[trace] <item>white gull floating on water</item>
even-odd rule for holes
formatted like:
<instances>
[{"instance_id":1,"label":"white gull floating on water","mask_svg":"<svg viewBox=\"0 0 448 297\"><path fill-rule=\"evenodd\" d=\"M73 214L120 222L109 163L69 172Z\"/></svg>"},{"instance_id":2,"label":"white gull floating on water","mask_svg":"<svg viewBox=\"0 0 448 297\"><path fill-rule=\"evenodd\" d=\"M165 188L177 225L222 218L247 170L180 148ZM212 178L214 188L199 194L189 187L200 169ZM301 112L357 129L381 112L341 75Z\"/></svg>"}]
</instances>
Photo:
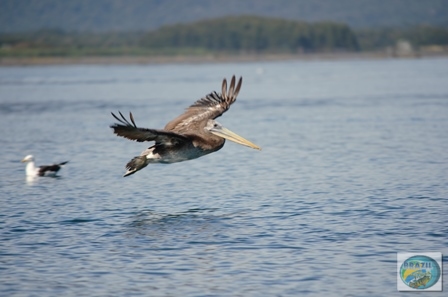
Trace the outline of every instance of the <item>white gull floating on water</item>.
<instances>
[{"instance_id":1,"label":"white gull floating on water","mask_svg":"<svg viewBox=\"0 0 448 297\"><path fill-rule=\"evenodd\" d=\"M55 176L57 172L61 169L61 167L67 163L69 162L67 161L58 164L48 165L44 165L37 167L35 165L35 160L33 156L32 155L28 155L20 162L24 162L27 163L26 168L26 175L29 176Z\"/></svg>"}]
</instances>

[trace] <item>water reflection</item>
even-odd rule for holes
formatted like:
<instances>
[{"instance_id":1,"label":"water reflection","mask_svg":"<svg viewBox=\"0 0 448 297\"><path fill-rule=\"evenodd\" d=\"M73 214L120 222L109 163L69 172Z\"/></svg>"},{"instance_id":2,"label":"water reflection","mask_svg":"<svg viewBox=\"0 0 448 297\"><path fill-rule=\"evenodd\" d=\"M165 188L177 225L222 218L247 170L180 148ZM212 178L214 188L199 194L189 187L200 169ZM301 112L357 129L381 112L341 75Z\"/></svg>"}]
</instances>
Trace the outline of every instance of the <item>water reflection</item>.
<instances>
[{"instance_id":1,"label":"water reflection","mask_svg":"<svg viewBox=\"0 0 448 297\"><path fill-rule=\"evenodd\" d=\"M31 186L35 184L38 178L37 176L31 176L27 175L26 177L26 181L27 185Z\"/></svg>"},{"instance_id":2,"label":"water reflection","mask_svg":"<svg viewBox=\"0 0 448 297\"><path fill-rule=\"evenodd\" d=\"M214 208L203 208L205 209L194 208L183 212L167 213L163 213L152 210L145 210L136 214L129 225L128 236L145 236L149 241L154 240L154 245L161 247L167 248L173 244L173 238L181 238L188 243L197 242L212 242L217 240L217 235L221 234L226 225L225 221L229 218L225 215L217 214L218 209ZM168 246L164 245L169 242Z\"/></svg>"},{"instance_id":3,"label":"water reflection","mask_svg":"<svg viewBox=\"0 0 448 297\"><path fill-rule=\"evenodd\" d=\"M45 177L37 176L32 176L26 175L26 184L30 186L36 185L38 183L51 180L61 180L62 178L63 177L58 175L52 176L43 176Z\"/></svg>"}]
</instances>

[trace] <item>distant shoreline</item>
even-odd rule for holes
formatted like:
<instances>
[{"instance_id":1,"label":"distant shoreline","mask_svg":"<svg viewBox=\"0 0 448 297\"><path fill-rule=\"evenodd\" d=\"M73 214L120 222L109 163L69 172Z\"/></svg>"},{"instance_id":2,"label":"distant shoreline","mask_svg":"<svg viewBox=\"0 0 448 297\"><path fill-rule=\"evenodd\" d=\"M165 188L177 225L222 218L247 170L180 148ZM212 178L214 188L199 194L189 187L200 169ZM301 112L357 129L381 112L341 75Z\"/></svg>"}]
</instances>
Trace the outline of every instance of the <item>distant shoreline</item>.
<instances>
[{"instance_id":1,"label":"distant shoreline","mask_svg":"<svg viewBox=\"0 0 448 297\"><path fill-rule=\"evenodd\" d=\"M447 51L441 52L429 52L407 55L396 55L386 52L370 52L348 53L323 53L301 54L266 54L214 55L210 54L202 56L97 56L75 57L6 57L0 58L0 66L22 66L45 65L122 65L169 64L191 64L214 63L226 63L279 61L298 60L308 61L317 60L379 59L398 58L444 57L448 55Z\"/></svg>"}]
</instances>

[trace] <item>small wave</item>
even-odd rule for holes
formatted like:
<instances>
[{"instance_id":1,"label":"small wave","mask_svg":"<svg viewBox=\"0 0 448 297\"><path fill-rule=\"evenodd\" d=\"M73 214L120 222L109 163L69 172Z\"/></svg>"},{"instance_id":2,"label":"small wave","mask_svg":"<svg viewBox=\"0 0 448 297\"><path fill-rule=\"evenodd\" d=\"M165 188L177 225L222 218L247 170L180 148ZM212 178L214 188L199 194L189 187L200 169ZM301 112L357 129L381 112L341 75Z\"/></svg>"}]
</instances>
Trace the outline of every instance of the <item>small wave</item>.
<instances>
[{"instance_id":1,"label":"small wave","mask_svg":"<svg viewBox=\"0 0 448 297\"><path fill-rule=\"evenodd\" d=\"M73 218L75 219L66 220L58 222L63 225L79 224L92 222L99 221L99 219L95 219L79 218Z\"/></svg>"},{"instance_id":2,"label":"small wave","mask_svg":"<svg viewBox=\"0 0 448 297\"><path fill-rule=\"evenodd\" d=\"M50 112L70 110L71 111L88 110L97 109L102 110L106 109L109 105L103 102L93 101L79 101L75 102L59 101L43 101L39 102L14 102L0 103L0 114L22 114L26 113L31 114L38 114L46 112Z\"/></svg>"}]
</instances>

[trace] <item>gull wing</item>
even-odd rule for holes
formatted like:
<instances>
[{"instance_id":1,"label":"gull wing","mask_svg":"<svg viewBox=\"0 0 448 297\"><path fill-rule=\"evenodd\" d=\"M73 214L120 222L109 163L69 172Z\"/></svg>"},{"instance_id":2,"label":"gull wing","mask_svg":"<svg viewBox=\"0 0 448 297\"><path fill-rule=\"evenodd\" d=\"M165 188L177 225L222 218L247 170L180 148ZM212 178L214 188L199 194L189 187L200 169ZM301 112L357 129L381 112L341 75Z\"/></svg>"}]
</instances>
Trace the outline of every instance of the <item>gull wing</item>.
<instances>
[{"instance_id":1,"label":"gull wing","mask_svg":"<svg viewBox=\"0 0 448 297\"><path fill-rule=\"evenodd\" d=\"M62 168L60 167L64 165L69 162L67 161L63 162L58 164L46 165L39 166L38 171L38 175L40 176L44 176L46 172L55 173L56 173Z\"/></svg>"},{"instance_id":2,"label":"gull wing","mask_svg":"<svg viewBox=\"0 0 448 297\"><path fill-rule=\"evenodd\" d=\"M178 132L179 133L188 133L191 127L197 127L199 122L206 121L210 119L214 119L220 116L229 109L230 105L235 101L242 85L242 78L241 76L235 88L235 76L233 76L228 90L227 87L227 80L223 78L222 87L222 92L220 95L215 91L196 101L196 102L186 109L186 111L175 119L171 121L165 126L165 130Z\"/></svg>"}]
</instances>

